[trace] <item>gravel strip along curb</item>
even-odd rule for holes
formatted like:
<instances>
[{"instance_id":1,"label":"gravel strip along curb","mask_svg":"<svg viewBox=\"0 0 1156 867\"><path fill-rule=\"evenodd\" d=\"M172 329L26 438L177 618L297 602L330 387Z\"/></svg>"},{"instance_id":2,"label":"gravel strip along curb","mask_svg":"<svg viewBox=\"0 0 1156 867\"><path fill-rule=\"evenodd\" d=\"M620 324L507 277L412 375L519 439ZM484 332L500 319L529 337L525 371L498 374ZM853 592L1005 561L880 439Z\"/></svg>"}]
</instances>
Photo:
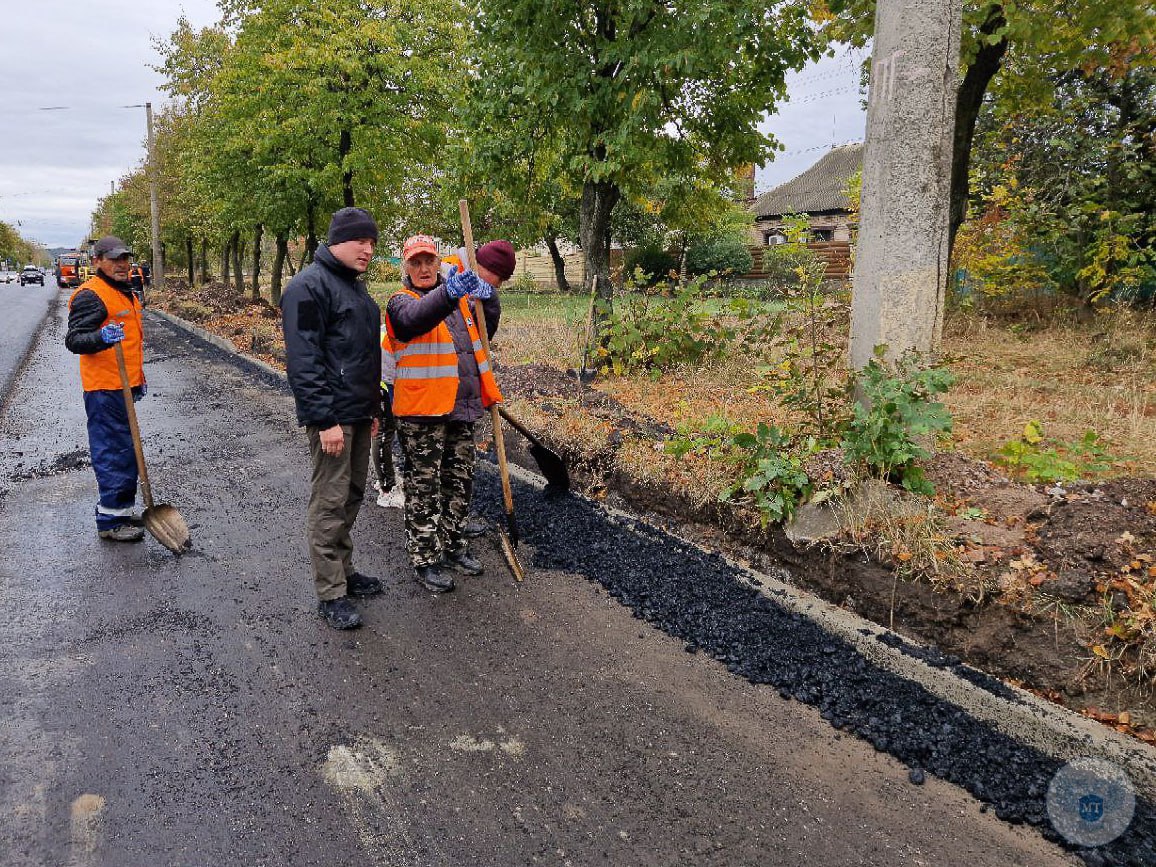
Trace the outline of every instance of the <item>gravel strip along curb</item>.
<instances>
[{"instance_id":1,"label":"gravel strip along curb","mask_svg":"<svg viewBox=\"0 0 1156 867\"><path fill-rule=\"evenodd\" d=\"M686 651L707 653L750 682L774 687L782 697L812 705L837 729L850 732L912 767L911 783L919 784L927 771L964 788L1007 822L1037 825L1042 835L1075 851L1088 865L1155 865L1156 856L1156 754L1145 745L1065 709L1007 685L932 648L923 647L788 585L780 577L754 572L717 553L706 551L628 514L574 495L545 496L543 478L512 465L520 530L535 565L580 574L598 583L642 620L685 642ZM1046 798L1051 780L1066 761L1076 757L1099 757L1126 771L1136 791L1135 815L1127 831L1109 844L1082 849L1061 838L1048 821ZM232 344L170 315L151 312L284 384L282 372L238 352ZM487 470L477 476L478 507L494 522L503 520L497 474Z\"/></svg>"}]
</instances>

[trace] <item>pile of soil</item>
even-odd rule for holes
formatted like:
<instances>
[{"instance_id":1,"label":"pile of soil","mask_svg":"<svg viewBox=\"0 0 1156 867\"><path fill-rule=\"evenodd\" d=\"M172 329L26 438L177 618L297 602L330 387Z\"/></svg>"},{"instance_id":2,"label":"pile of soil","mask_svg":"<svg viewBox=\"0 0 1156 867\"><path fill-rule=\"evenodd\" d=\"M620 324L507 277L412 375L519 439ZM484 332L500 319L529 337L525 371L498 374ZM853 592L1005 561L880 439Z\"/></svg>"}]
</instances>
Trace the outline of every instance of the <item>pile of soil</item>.
<instances>
[{"instance_id":1,"label":"pile of soil","mask_svg":"<svg viewBox=\"0 0 1156 867\"><path fill-rule=\"evenodd\" d=\"M977 586L989 588L985 594L933 587L926 581L897 579L894 562L830 548L797 548L779 527L762 528L753 509L691 497L659 482L642 483L614 469L613 450L628 437L658 440L674 432L667 424L640 415L598 390L597 383L579 383L575 372L537 364L503 367L500 380L506 397L527 400L549 417L580 395L583 410L613 427L606 443L593 455L576 444L552 440L548 426L540 432L544 440L568 461L575 488L607 498L756 568L786 567L800 586L872 620L1152 743L1156 709L1149 678L1102 662L1091 650L1103 633L1098 610L1106 597L1121 610L1129 601L1111 585L1132 566L1149 563L1148 552L1156 556L1156 479L1123 479L1068 486L1033 486L1016 482L988 464L954 452L938 453L926 466L959 557L974 566ZM533 469L533 459L523 453L515 458Z\"/></svg>"}]
</instances>

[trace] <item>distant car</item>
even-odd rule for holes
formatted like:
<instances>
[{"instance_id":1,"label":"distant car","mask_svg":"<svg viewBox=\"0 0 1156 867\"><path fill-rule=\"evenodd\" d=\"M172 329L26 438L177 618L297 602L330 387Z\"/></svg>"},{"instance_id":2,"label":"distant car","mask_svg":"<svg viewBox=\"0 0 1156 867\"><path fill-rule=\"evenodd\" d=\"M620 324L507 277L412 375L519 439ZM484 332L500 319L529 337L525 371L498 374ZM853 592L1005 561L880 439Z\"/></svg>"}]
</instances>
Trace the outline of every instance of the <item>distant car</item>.
<instances>
[{"instance_id":1,"label":"distant car","mask_svg":"<svg viewBox=\"0 0 1156 867\"><path fill-rule=\"evenodd\" d=\"M37 283L42 286L44 285L44 274L40 269L33 265L28 265L20 272L19 279L20 286L23 286L29 283Z\"/></svg>"}]
</instances>

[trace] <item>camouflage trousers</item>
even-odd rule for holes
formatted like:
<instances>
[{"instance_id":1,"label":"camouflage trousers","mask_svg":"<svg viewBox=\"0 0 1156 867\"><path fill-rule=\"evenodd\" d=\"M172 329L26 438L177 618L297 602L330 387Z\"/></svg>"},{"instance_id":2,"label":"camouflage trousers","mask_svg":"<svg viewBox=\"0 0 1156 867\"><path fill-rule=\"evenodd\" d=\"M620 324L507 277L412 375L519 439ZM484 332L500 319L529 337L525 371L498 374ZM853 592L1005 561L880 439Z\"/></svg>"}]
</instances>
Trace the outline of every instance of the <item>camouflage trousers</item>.
<instances>
[{"instance_id":1,"label":"camouflage trousers","mask_svg":"<svg viewBox=\"0 0 1156 867\"><path fill-rule=\"evenodd\" d=\"M404 458L406 471L402 479L405 502L404 515L407 553L413 566L418 567L436 564L446 555L462 552L466 547L462 534L470 506L476 457L472 422L418 422L405 418L397 418L397 432Z\"/></svg>"}]
</instances>

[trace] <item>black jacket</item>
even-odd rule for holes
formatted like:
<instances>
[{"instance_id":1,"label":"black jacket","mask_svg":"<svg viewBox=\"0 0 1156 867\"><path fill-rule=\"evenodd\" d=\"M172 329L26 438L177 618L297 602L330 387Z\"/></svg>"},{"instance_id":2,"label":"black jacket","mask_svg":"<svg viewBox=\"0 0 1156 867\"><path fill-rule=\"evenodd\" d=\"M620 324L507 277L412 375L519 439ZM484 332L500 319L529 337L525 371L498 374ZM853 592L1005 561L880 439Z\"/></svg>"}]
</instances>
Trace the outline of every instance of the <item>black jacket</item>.
<instances>
[{"instance_id":1,"label":"black jacket","mask_svg":"<svg viewBox=\"0 0 1156 867\"><path fill-rule=\"evenodd\" d=\"M316 252L314 262L296 275L289 283L281 299L282 321L286 347L286 364L289 383L295 398L298 424L326 429L334 425L366 422L378 416L381 369L380 336L381 312L355 271L338 262L326 245L321 245Z\"/></svg>"},{"instance_id":2,"label":"black jacket","mask_svg":"<svg viewBox=\"0 0 1156 867\"><path fill-rule=\"evenodd\" d=\"M451 300L445 291L443 281L439 274L437 285L426 291L413 287L408 278L403 281L406 287L422 295L419 299L403 293L394 294L387 303L386 313L397 339L407 342L431 330L444 320L452 336L457 354L459 384L454 406L447 416L436 417L414 416L411 420L436 422L447 421L475 422L485 414L481 399L480 376L469 333L461 314L458 302ZM483 301L488 337L492 338L497 329L502 311L496 290L491 298Z\"/></svg>"}]
</instances>

